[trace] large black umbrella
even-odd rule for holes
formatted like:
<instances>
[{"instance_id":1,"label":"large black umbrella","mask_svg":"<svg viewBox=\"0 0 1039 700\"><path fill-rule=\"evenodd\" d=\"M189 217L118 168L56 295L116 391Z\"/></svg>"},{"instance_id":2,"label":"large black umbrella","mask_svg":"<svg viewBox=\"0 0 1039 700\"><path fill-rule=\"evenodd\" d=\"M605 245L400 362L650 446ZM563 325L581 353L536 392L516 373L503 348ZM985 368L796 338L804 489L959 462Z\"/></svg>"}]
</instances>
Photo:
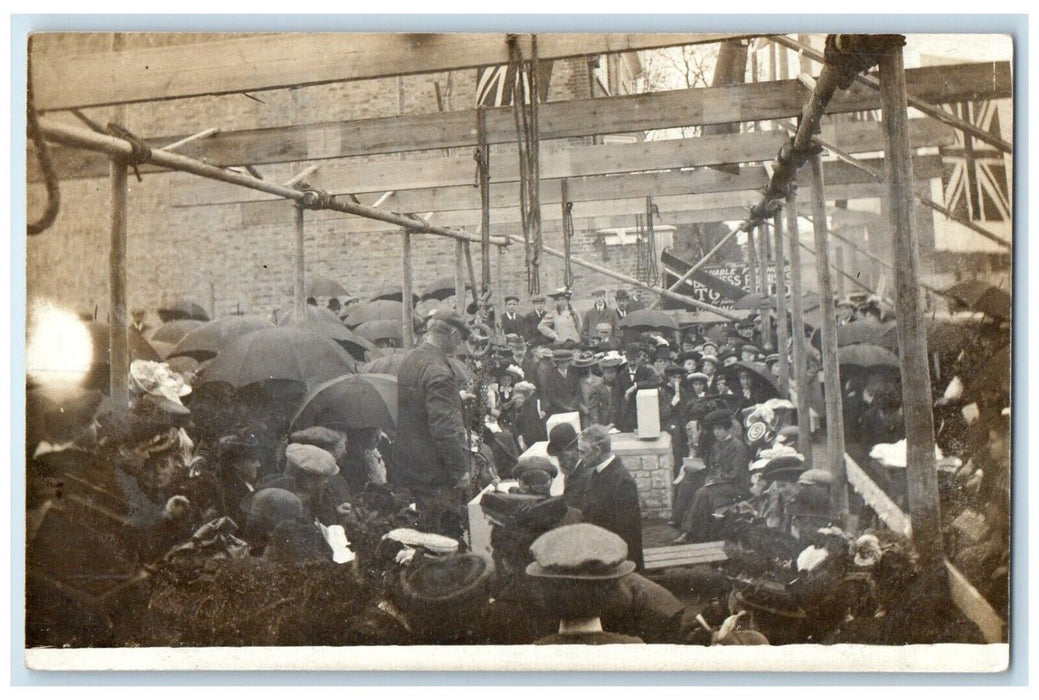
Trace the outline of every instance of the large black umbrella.
<instances>
[{"instance_id":1,"label":"large black umbrella","mask_svg":"<svg viewBox=\"0 0 1039 700\"><path fill-rule=\"evenodd\" d=\"M403 305L400 301L380 300L357 304L348 308L348 312L342 322L350 328L354 328L362 323L374 320L395 319L400 320L403 316Z\"/></svg>"},{"instance_id":2,"label":"large black umbrella","mask_svg":"<svg viewBox=\"0 0 1039 700\"><path fill-rule=\"evenodd\" d=\"M662 311L642 309L630 313L619 322L619 328L631 328L640 331L654 330L663 332L678 331L678 325L672 316Z\"/></svg>"},{"instance_id":3,"label":"large black umbrella","mask_svg":"<svg viewBox=\"0 0 1039 700\"><path fill-rule=\"evenodd\" d=\"M302 325L306 328L313 330L334 340L356 359L364 362L367 353L377 348L371 341L351 330L339 322L317 321L311 321Z\"/></svg>"},{"instance_id":4,"label":"large black umbrella","mask_svg":"<svg viewBox=\"0 0 1039 700\"><path fill-rule=\"evenodd\" d=\"M190 319L204 321L209 321L209 315L201 305L195 302L185 299L177 299L159 308L158 313L161 320L165 323L175 320L186 319Z\"/></svg>"},{"instance_id":5,"label":"large black umbrella","mask_svg":"<svg viewBox=\"0 0 1039 700\"><path fill-rule=\"evenodd\" d=\"M349 292L338 282L328 277L317 275L307 276L306 285L306 296L311 297L345 297L349 296Z\"/></svg>"},{"instance_id":6,"label":"large black umbrella","mask_svg":"<svg viewBox=\"0 0 1039 700\"><path fill-rule=\"evenodd\" d=\"M171 321L159 327L151 336L150 341L155 342L169 343L174 345L180 341L187 333L202 326L206 322L194 319L178 319L180 320Z\"/></svg>"},{"instance_id":7,"label":"large black umbrella","mask_svg":"<svg viewBox=\"0 0 1039 700\"><path fill-rule=\"evenodd\" d=\"M293 420L292 427L297 430L313 426L360 428L380 427L390 431L395 430L397 417L397 377L387 374L347 374L322 383L309 393Z\"/></svg>"},{"instance_id":8,"label":"large black umbrella","mask_svg":"<svg viewBox=\"0 0 1039 700\"><path fill-rule=\"evenodd\" d=\"M900 366L898 356L883 347L869 344L857 344L838 348L838 361L840 366L852 366L866 369L887 368L898 370Z\"/></svg>"},{"instance_id":9,"label":"large black umbrella","mask_svg":"<svg viewBox=\"0 0 1039 700\"><path fill-rule=\"evenodd\" d=\"M225 382L238 389L250 385L273 381L288 382L305 385L308 389L340 375L357 371L358 363L335 341L305 326L285 326L258 330L239 337L229 343L201 372L200 383Z\"/></svg>"},{"instance_id":10,"label":"large black umbrella","mask_svg":"<svg viewBox=\"0 0 1039 700\"><path fill-rule=\"evenodd\" d=\"M768 393L773 394L765 398L779 398L780 394L778 383L778 378L771 374L763 363L739 361L725 367L721 370L729 380L729 388L735 392L739 390L739 371L744 370L750 372L756 382Z\"/></svg>"},{"instance_id":11,"label":"large black umbrella","mask_svg":"<svg viewBox=\"0 0 1039 700\"><path fill-rule=\"evenodd\" d=\"M340 319L334 312L329 309L307 304L305 307L304 316L304 324L314 321L328 322L340 324ZM276 325L281 326L293 325L297 323L297 316L294 308L286 308L278 311L276 315Z\"/></svg>"},{"instance_id":12,"label":"large black umbrella","mask_svg":"<svg viewBox=\"0 0 1039 700\"><path fill-rule=\"evenodd\" d=\"M1011 297L1007 292L989 284L975 280L968 280L952 286L945 290L945 294L953 298L969 310L983 313L997 320L1010 320L1011 310Z\"/></svg>"},{"instance_id":13,"label":"large black umbrella","mask_svg":"<svg viewBox=\"0 0 1039 700\"><path fill-rule=\"evenodd\" d=\"M371 301L387 300L390 301L402 302L403 298L403 292L402 285L398 283L392 283L381 288L371 297ZM413 292L412 295L412 303L415 304L419 300L419 296Z\"/></svg>"},{"instance_id":14,"label":"large black umbrella","mask_svg":"<svg viewBox=\"0 0 1039 700\"><path fill-rule=\"evenodd\" d=\"M869 344L880 345L887 331L895 327L895 322L879 323L872 320L864 319L850 322L837 328L837 343L839 347L857 344Z\"/></svg>"},{"instance_id":15,"label":"large black umbrella","mask_svg":"<svg viewBox=\"0 0 1039 700\"><path fill-rule=\"evenodd\" d=\"M374 354L379 353L379 357L374 357L365 367L363 373L383 374L397 376L399 372L400 366L408 351L398 348L379 348L372 353Z\"/></svg>"},{"instance_id":16,"label":"large black umbrella","mask_svg":"<svg viewBox=\"0 0 1039 700\"><path fill-rule=\"evenodd\" d=\"M955 353L967 347L973 340L977 332L977 324L955 322L948 319L935 319L927 318L925 324L928 352L933 353ZM887 328L882 336L875 344L897 353L899 349L897 325L893 323Z\"/></svg>"},{"instance_id":17,"label":"large black umbrella","mask_svg":"<svg viewBox=\"0 0 1039 700\"><path fill-rule=\"evenodd\" d=\"M399 319L384 319L368 321L357 326L353 331L359 336L373 342L381 340L395 340L399 342L403 341L402 321Z\"/></svg>"},{"instance_id":18,"label":"large black umbrella","mask_svg":"<svg viewBox=\"0 0 1039 700\"><path fill-rule=\"evenodd\" d=\"M193 357L201 362L213 358L233 340L248 333L266 328L273 328L272 324L259 316L232 316L209 322L186 334L169 353L168 357L183 355Z\"/></svg>"},{"instance_id":19,"label":"large black umbrella","mask_svg":"<svg viewBox=\"0 0 1039 700\"><path fill-rule=\"evenodd\" d=\"M442 301L455 295L456 291L455 284L455 280L453 276L445 276L435 280L425 288L419 300L435 299L439 301ZM471 290L471 285L466 282L465 287L466 292Z\"/></svg>"}]
</instances>

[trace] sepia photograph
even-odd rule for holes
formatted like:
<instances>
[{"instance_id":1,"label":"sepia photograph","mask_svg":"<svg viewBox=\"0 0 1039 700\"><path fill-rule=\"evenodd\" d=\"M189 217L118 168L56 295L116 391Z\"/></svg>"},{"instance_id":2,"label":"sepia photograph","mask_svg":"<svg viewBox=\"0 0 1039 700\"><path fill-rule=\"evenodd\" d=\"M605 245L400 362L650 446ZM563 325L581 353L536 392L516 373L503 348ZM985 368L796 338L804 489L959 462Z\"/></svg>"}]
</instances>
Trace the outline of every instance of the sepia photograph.
<instances>
[{"instance_id":1,"label":"sepia photograph","mask_svg":"<svg viewBox=\"0 0 1039 700\"><path fill-rule=\"evenodd\" d=\"M15 450L24 437L24 491L12 497L24 527L24 663L29 670L242 670L1007 671L1011 655L1012 512L1027 496L1011 488L1014 192L1015 42L1009 33L781 33L32 31L25 60L25 309L24 425L14 423Z\"/></svg>"}]
</instances>

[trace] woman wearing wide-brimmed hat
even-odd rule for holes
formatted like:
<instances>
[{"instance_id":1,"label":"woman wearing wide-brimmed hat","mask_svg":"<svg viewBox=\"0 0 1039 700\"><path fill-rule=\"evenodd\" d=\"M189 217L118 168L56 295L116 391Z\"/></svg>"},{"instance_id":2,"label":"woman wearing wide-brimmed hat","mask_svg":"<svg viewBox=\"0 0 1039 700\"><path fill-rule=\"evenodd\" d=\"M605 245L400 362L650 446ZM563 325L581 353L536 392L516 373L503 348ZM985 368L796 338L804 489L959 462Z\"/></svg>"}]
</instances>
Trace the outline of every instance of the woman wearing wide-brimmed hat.
<instances>
[{"instance_id":1,"label":"woman wearing wide-brimmed hat","mask_svg":"<svg viewBox=\"0 0 1039 700\"><path fill-rule=\"evenodd\" d=\"M598 365L595 355L590 351L580 351L571 359L571 366L578 376L579 395L578 410L580 414L582 429L595 424L606 424L609 417L611 398L611 394L602 377L595 374L592 369Z\"/></svg>"}]
</instances>

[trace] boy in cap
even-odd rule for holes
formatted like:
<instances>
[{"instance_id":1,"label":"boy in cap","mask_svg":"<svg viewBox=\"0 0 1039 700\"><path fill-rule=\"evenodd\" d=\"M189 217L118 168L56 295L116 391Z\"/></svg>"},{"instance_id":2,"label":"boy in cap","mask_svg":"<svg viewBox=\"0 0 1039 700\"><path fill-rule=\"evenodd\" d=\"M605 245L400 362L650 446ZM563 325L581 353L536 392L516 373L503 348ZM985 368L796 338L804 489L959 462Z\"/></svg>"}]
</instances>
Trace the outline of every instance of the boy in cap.
<instances>
[{"instance_id":1,"label":"boy in cap","mask_svg":"<svg viewBox=\"0 0 1039 700\"><path fill-rule=\"evenodd\" d=\"M524 317L518 313L518 306L519 300L517 296L513 295L508 295L504 297L505 309L500 319L501 330L504 335L514 334L521 335L524 333L526 323Z\"/></svg>"},{"instance_id":2,"label":"boy in cap","mask_svg":"<svg viewBox=\"0 0 1039 700\"><path fill-rule=\"evenodd\" d=\"M572 294L568 288L563 287L548 295L555 302L555 308L543 317L537 327L540 333L550 339L551 343L561 344L571 341L575 344L581 344L581 320L570 304Z\"/></svg>"},{"instance_id":3,"label":"boy in cap","mask_svg":"<svg viewBox=\"0 0 1039 700\"><path fill-rule=\"evenodd\" d=\"M533 310L525 316L525 325L522 335L529 343L535 346L541 346L550 343L551 339L546 336L542 335L538 329L541 322L547 314L545 306L546 302L545 297L539 296L531 299Z\"/></svg>"},{"instance_id":4,"label":"boy in cap","mask_svg":"<svg viewBox=\"0 0 1039 700\"><path fill-rule=\"evenodd\" d=\"M606 292L604 288L599 288L592 291L594 303L592 308L585 312L582 321L583 331L586 343L592 343L598 336L598 325L604 323L609 325L611 335L619 320L616 312L606 305Z\"/></svg>"},{"instance_id":5,"label":"boy in cap","mask_svg":"<svg viewBox=\"0 0 1039 700\"><path fill-rule=\"evenodd\" d=\"M600 617L607 606L608 597L617 589L617 581L637 568L629 558L625 542L615 534L590 524L581 523L557 528L542 535L530 546L533 559L525 572L535 580L535 591L542 608L559 618L558 633L537 640L535 644L594 644L643 643L640 638L603 631Z\"/></svg>"}]
</instances>

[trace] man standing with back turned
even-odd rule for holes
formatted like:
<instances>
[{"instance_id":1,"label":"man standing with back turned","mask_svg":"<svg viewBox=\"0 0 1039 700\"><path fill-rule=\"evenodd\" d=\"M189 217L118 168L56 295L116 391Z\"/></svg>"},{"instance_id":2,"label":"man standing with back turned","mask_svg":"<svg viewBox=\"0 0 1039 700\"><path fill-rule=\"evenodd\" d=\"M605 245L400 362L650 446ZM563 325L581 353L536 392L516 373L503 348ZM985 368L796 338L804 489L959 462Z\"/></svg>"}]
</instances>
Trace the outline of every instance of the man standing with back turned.
<instances>
[{"instance_id":1,"label":"man standing with back turned","mask_svg":"<svg viewBox=\"0 0 1039 700\"><path fill-rule=\"evenodd\" d=\"M398 377L398 420L394 456L402 482L414 495L420 513L419 528L454 537L462 535L461 510L468 481L469 454L458 382L448 360L469 336L470 331L462 316L451 310L439 309L430 317L424 342L408 353L401 365Z\"/></svg>"}]
</instances>

